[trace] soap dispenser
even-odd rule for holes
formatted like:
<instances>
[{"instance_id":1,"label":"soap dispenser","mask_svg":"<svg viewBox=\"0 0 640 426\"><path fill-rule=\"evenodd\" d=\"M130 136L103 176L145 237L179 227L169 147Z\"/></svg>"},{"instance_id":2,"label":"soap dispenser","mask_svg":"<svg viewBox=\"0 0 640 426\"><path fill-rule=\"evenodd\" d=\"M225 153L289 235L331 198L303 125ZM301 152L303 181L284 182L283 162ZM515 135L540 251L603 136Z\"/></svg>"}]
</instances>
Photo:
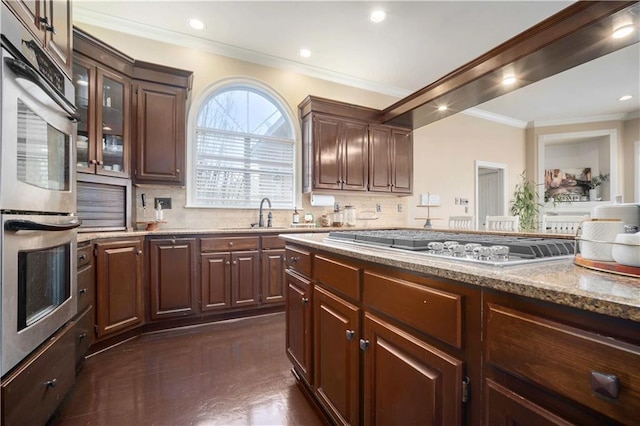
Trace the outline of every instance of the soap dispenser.
<instances>
[{"instance_id":1,"label":"soap dispenser","mask_svg":"<svg viewBox=\"0 0 640 426\"><path fill-rule=\"evenodd\" d=\"M297 207L294 207L294 210L292 222L294 224L298 224L300 221L300 216L297 210Z\"/></svg>"}]
</instances>

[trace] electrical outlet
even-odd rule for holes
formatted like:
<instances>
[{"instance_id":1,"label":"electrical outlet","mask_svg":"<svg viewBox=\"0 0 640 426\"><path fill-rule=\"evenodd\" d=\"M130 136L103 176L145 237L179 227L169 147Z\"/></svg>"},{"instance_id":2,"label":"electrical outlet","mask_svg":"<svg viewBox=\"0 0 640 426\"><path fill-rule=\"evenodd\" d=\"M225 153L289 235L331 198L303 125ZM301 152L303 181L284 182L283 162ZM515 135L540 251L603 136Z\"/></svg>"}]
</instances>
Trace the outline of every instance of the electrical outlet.
<instances>
[{"instance_id":1,"label":"electrical outlet","mask_svg":"<svg viewBox=\"0 0 640 426\"><path fill-rule=\"evenodd\" d=\"M460 205L468 206L467 205L469 204L469 200L465 198L460 198Z\"/></svg>"},{"instance_id":2,"label":"electrical outlet","mask_svg":"<svg viewBox=\"0 0 640 426\"><path fill-rule=\"evenodd\" d=\"M376 205L376 212L380 213L381 211L381 206L378 202Z\"/></svg>"},{"instance_id":3,"label":"electrical outlet","mask_svg":"<svg viewBox=\"0 0 640 426\"><path fill-rule=\"evenodd\" d=\"M167 197L168 198L155 197L154 200L154 208L158 209L157 208L160 201L162 204L162 208L163 210L172 208L172 202L171 204L172 199Z\"/></svg>"},{"instance_id":4,"label":"electrical outlet","mask_svg":"<svg viewBox=\"0 0 640 426\"><path fill-rule=\"evenodd\" d=\"M402 212L403 210L403 206L402 204L398 204L397 206L397 210L398 212Z\"/></svg>"}]
</instances>

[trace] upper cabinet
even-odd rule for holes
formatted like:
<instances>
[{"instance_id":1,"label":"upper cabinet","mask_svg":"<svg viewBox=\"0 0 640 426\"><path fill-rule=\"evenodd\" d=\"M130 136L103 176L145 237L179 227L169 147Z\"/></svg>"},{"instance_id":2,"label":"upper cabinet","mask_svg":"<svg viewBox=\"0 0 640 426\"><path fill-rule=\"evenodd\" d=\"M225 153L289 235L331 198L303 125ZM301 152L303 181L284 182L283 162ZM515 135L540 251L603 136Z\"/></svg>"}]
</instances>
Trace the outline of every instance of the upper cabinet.
<instances>
[{"instance_id":1,"label":"upper cabinet","mask_svg":"<svg viewBox=\"0 0 640 426\"><path fill-rule=\"evenodd\" d=\"M76 93L76 104L81 118L78 124L77 151L77 172L122 177L128 177L130 173L130 97L131 82L128 77L109 69L101 64L82 55L76 53L73 68Z\"/></svg>"},{"instance_id":2,"label":"upper cabinet","mask_svg":"<svg viewBox=\"0 0 640 426\"><path fill-rule=\"evenodd\" d=\"M413 147L411 130L379 124L381 111L310 96L300 104L299 109L302 120L303 156L303 191L308 192L316 190L340 190L385 192L397 194L412 194Z\"/></svg>"},{"instance_id":3,"label":"upper cabinet","mask_svg":"<svg viewBox=\"0 0 640 426\"><path fill-rule=\"evenodd\" d=\"M377 192L388 192L412 194L413 149L412 132L405 129L376 125L369 125L369 190Z\"/></svg>"},{"instance_id":4,"label":"upper cabinet","mask_svg":"<svg viewBox=\"0 0 640 426\"><path fill-rule=\"evenodd\" d=\"M72 41L72 24L71 1L59 0L4 0L3 2L16 14L23 24L42 45L53 61L57 63L65 74L71 77Z\"/></svg>"},{"instance_id":5,"label":"upper cabinet","mask_svg":"<svg viewBox=\"0 0 640 426\"><path fill-rule=\"evenodd\" d=\"M186 145L186 103L192 83L192 72L136 61L134 69L133 104L134 135L135 145L133 178L136 183L155 183L184 184L185 157Z\"/></svg>"}]
</instances>

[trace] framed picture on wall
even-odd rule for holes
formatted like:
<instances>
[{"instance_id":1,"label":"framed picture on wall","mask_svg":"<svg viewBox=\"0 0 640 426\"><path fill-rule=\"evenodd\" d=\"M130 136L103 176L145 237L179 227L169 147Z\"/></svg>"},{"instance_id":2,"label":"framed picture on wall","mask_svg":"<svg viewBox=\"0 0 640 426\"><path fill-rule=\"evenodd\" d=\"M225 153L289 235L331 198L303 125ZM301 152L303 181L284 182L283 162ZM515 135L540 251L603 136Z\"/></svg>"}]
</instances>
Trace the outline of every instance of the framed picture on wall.
<instances>
[{"instance_id":1,"label":"framed picture on wall","mask_svg":"<svg viewBox=\"0 0 640 426\"><path fill-rule=\"evenodd\" d=\"M553 199L557 201L579 201L582 196L588 195L590 186L591 176L591 167L583 168L551 169L545 169L544 187L545 185L545 202Z\"/></svg>"}]
</instances>

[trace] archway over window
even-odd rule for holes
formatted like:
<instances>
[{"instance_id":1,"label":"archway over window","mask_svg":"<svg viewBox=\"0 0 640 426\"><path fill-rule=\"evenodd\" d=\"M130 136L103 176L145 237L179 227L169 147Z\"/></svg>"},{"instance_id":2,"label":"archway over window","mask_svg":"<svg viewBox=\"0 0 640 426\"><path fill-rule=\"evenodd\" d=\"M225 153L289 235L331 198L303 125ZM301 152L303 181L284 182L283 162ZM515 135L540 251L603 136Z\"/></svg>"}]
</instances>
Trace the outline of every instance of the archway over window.
<instances>
[{"instance_id":1,"label":"archway over window","mask_svg":"<svg viewBox=\"0 0 640 426\"><path fill-rule=\"evenodd\" d=\"M189 192L191 205L199 207L240 208L256 208L262 198L269 197L273 208L293 209L295 197L295 133L291 116L277 96L258 84L234 81L214 88L198 107L195 125L190 129L192 133L190 159L192 168Z\"/></svg>"}]
</instances>

